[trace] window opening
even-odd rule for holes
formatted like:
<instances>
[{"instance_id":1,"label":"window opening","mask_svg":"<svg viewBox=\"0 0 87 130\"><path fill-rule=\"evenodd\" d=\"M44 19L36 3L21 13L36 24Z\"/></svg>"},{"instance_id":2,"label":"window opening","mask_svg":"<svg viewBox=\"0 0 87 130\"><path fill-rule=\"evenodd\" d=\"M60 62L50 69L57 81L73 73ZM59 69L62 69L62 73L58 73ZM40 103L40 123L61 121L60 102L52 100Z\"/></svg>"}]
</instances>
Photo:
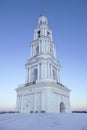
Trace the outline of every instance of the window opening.
<instances>
[{"instance_id":1,"label":"window opening","mask_svg":"<svg viewBox=\"0 0 87 130\"><path fill-rule=\"evenodd\" d=\"M41 33L39 29L38 33L38 37L40 37L40 33Z\"/></svg>"},{"instance_id":2,"label":"window opening","mask_svg":"<svg viewBox=\"0 0 87 130\"><path fill-rule=\"evenodd\" d=\"M53 68L53 79L56 80L56 72Z\"/></svg>"},{"instance_id":3,"label":"window opening","mask_svg":"<svg viewBox=\"0 0 87 130\"><path fill-rule=\"evenodd\" d=\"M33 70L33 81L36 81L38 76L38 72L37 68Z\"/></svg>"},{"instance_id":4,"label":"window opening","mask_svg":"<svg viewBox=\"0 0 87 130\"><path fill-rule=\"evenodd\" d=\"M40 54L39 53L39 46L37 46L36 49L36 55Z\"/></svg>"}]
</instances>

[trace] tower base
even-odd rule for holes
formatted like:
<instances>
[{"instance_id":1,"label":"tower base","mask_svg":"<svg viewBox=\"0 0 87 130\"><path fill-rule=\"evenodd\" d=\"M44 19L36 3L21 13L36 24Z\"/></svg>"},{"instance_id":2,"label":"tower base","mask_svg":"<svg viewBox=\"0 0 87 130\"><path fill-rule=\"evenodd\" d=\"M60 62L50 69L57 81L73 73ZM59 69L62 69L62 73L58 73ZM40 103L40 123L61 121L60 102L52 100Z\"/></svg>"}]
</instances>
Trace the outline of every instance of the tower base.
<instances>
[{"instance_id":1,"label":"tower base","mask_svg":"<svg viewBox=\"0 0 87 130\"><path fill-rule=\"evenodd\" d=\"M71 111L70 103L69 98L69 94L70 90L63 85L59 83L41 82L43 83L29 83L31 84L20 85L16 90L17 94L17 98L16 111L22 113L46 113L44 112L49 113L56 113L65 112L70 113Z\"/></svg>"}]
</instances>

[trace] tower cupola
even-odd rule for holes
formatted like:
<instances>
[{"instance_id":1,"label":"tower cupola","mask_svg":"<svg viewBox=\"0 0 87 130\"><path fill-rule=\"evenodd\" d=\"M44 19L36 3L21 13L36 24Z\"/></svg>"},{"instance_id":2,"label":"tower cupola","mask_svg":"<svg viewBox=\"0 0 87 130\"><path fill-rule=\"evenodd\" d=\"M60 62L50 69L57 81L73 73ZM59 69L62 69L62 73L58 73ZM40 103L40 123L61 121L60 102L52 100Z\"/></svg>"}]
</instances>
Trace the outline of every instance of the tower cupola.
<instances>
[{"instance_id":1,"label":"tower cupola","mask_svg":"<svg viewBox=\"0 0 87 130\"><path fill-rule=\"evenodd\" d=\"M38 40L36 39L43 37L48 37L48 38L51 42L53 40L52 35L52 31L48 26L48 21L46 16L42 13L39 17L38 20L38 25L34 30L34 40Z\"/></svg>"},{"instance_id":2,"label":"tower cupola","mask_svg":"<svg viewBox=\"0 0 87 130\"><path fill-rule=\"evenodd\" d=\"M41 14L38 20L38 25L43 24L48 24L48 22L47 17L43 14Z\"/></svg>"}]
</instances>

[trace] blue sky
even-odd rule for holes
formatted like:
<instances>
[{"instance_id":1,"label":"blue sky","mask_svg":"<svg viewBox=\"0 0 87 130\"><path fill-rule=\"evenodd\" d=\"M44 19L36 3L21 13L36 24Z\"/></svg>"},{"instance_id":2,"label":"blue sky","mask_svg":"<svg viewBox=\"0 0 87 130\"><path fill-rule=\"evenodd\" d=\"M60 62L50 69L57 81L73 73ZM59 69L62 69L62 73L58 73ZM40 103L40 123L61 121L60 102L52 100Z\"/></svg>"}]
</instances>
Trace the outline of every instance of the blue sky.
<instances>
[{"instance_id":1,"label":"blue sky","mask_svg":"<svg viewBox=\"0 0 87 130\"><path fill-rule=\"evenodd\" d=\"M25 66L26 61L29 57L30 51L30 44L33 39L33 31L36 26L37 26L37 22L38 18L42 11L43 9L48 19L49 25L53 32L53 38L57 48L57 59L60 61L61 65L61 82L72 90L70 95L71 105L73 110L87 110L87 53L87 1L85 0L37 0L39 1L33 0L0 0L0 58L0 110L4 110L13 109L15 108L16 100L16 94L15 89L19 84L24 83L25 83Z\"/></svg>"}]
</instances>

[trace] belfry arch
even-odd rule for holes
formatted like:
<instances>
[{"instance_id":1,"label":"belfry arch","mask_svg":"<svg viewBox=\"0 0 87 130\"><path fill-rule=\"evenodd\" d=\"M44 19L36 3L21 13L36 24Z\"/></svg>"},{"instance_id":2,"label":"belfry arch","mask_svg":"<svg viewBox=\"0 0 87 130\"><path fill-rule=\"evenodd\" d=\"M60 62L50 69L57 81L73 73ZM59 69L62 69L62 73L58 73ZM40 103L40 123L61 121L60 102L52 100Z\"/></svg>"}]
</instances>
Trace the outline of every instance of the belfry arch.
<instances>
[{"instance_id":1,"label":"belfry arch","mask_svg":"<svg viewBox=\"0 0 87 130\"><path fill-rule=\"evenodd\" d=\"M64 102L60 102L60 113L64 113L65 111L65 106Z\"/></svg>"}]
</instances>

